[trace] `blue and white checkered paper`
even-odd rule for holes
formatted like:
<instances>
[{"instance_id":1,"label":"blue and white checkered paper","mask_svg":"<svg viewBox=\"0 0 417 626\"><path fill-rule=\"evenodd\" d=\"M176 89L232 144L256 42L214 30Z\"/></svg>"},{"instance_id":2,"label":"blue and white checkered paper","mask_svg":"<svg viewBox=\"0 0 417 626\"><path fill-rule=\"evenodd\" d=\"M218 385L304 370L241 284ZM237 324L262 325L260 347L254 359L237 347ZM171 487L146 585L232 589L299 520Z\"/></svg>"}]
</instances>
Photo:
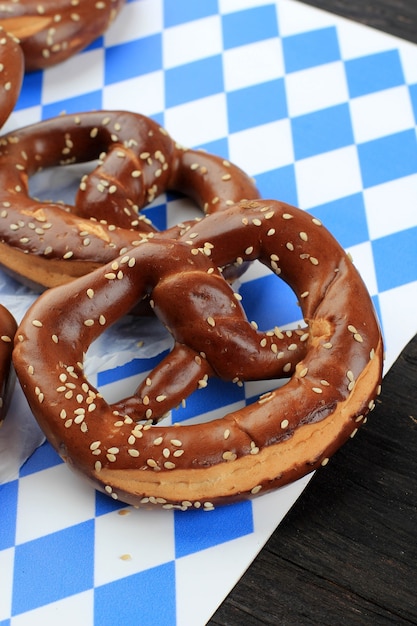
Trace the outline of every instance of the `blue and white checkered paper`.
<instances>
[{"instance_id":1,"label":"blue and white checkered paper","mask_svg":"<svg viewBox=\"0 0 417 626\"><path fill-rule=\"evenodd\" d=\"M382 324L387 350L386 370L417 329L415 304L417 293L417 47L291 0L264 1L260 0L130 0L109 32L84 52L57 67L27 76L18 106L6 126L7 130L61 113L101 108L121 108L140 112L159 120L180 144L206 148L232 160L256 178L262 196L285 200L319 216L351 254L371 293ZM142 511L121 505L95 492L67 469L47 443L38 448L15 476L0 486L0 626L148 624L194 626L205 624L303 490L308 478L257 500L207 512ZM299 312L292 294L267 272L254 265L242 279L241 291L249 319L256 319L261 327L298 323ZM115 342L121 348L114 362L100 359L100 350L91 356L91 375L109 399L131 388L155 362L156 344L145 338L144 349L150 346L151 358L147 360L131 346L147 332L140 328L132 344L126 323ZM174 419L209 419L246 403L263 387L252 383L239 388L214 381L207 388L196 393ZM177 198L160 197L148 211L161 228L189 214L191 205ZM0 297L18 316L34 296L1 275ZM154 328L150 334L162 350L165 341ZM25 409L17 401L8 418Z\"/></svg>"}]
</instances>

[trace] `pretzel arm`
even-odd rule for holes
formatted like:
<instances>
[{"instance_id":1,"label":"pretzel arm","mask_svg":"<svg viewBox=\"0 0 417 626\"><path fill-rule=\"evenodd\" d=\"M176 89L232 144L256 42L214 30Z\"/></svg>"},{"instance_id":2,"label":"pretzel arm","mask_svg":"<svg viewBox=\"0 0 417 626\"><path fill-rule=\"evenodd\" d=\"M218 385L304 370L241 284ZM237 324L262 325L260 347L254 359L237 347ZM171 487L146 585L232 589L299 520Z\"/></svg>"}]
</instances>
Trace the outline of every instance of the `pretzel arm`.
<instances>
[{"instance_id":1,"label":"pretzel arm","mask_svg":"<svg viewBox=\"0 0 417 626\"><path fill-rule=\"evenodd\" d=\"M124 415L129 415L134 421L149 420L156 422L163 418L166 413L181 403L194 391L205 386L209 377L214 373L208 362L192 349L176 342L171 352L151 372L136 390L132 396L121 400L113 405L113 409Z\"/></svg>"}]
</instances>

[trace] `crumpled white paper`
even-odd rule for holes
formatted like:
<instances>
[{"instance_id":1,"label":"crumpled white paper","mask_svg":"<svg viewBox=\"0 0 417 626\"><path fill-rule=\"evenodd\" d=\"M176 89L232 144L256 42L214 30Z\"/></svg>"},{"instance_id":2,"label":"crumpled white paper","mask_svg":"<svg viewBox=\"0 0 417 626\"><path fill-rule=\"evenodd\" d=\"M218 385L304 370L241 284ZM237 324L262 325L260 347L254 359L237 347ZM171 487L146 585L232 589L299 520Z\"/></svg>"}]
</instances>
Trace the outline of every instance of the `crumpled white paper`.
<instances>
[{"instance_id":1,"label":"crumpled white paper","mask_svg":"<svg viewBox=\"0 0 417 626\"><path fill-rule=\"evenodd\" d=\"M113 368L137 358L147 358L155 356L172 346L172 339L163 326L156 318L137 318L133 316L126 316L111 327L91 345L86 355L85 372L88 378L93 377L98 371ZM30 410L18 380L16 380L14 392L9 410L0 432L0 484L17 478L20 468L38 446L44 442L45 438ZM32 196L46 200L61 201L69 204L73 204L76 187L83 173L87 171L88 163L64 168L53 168L35 176L31 180L30 192ZM39 295L16 281L0 270L0 301L14 316L18 324Z\"/></svg>"}]
</instances>

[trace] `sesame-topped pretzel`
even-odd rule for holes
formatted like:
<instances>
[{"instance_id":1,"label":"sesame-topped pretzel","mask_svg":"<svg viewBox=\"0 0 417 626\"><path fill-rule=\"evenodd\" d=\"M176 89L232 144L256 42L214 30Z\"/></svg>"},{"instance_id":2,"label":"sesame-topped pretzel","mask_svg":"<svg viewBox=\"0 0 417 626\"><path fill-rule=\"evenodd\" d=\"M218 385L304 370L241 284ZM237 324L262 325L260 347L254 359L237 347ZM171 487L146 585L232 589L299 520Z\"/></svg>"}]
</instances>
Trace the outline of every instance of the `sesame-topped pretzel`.
<instances>
[{"instance_id":1,"label":"sesame-topped pretzel","mask_svg":"<svg viewBox=\"0 0 417 626\"><path fill-rule=\"evenodd\" d=\"M22 51L18 41L15 37L0 27L0 128L4 125L12 112L18 99L21 89L24 73L24 59Z\"/></svg>"},{"instance_id":2,"label":"sesame-topped pretzel","mask_svg":"<svg viewBox=\"0 0 417 626\"><path fill-rule=\"evenodd\" d=\"M140 114L122 111L96 111L60 116L28 126L0 137L0 263L9 273L33 287L49 287L64 283L112 260L140 242L143 237L158 233L156 229L139 210L165 191L177 191L190 196L205 213L220 211L239 200L259 197L259 193L252 179L238 167L226 160L203 151L183 148L156 122ZM73 205L39 200L30 195L29 178L45 168L89 162L97 166L83 177ZM179 225L157 236L178 236L188 225Z\"/></svg>"},{"instance_id":3,"label":"sesame-topped pretzel","mask_svg":"<svg viewBox=\"0 0 417 626\"><path fill-rule=\"evenodd\" d=\"M85 48L107 30L125 3L125 0L0 0L0 26L19 39L25 58L25 71L31 71L48 67L61 62Z\"/></svg>"},{"instance_id":4,"label":"sesame-topped pretzel","mask_svg":"<svg viewBox=\"0 0 417 626\"><path fill-rule=\"evenodd\" d=\"M240 203L203 219L178 240L150 238L112 263L66 285L44 292L29 310L17 331L14 354L14 366L33 412L50 442L65 461L111 497L136 505L156 505L168 509L211 508L215 505L253 496L288 483L326 463L337 448L363 424L380 388L383 353L381 334L371 299L351 260L321 222L306 212L275 201L260 200ZM83 360L90 344L120 316L128 311L148 293L155 312L174 337L174 348L147 376L132 396L110 405L84 375ZM257 259L291 286L298 299L306 326L290 336L276 328L261 332L247 320L238 297L216 268L225 264L250 262ZM261 396L257 401L211 422L190 425L184 424L163 425L155 423L194 389L210 384L212 375L240 384L244 380L289 377L283 386Z\"/></svg>"},{"instance_id":5,"label":"sesame-topped pretzel","mask_svg":"<svg viewBox=\"0 0 417 626\"><path fill-rule=\"evenodd\" d=\"M8 408L10 397L14 384L15 377L12 366L12 354L14 337L17 327L15 319L6 307L0 304L0 428L2 424Z\"/></svg>"}]
</instances>

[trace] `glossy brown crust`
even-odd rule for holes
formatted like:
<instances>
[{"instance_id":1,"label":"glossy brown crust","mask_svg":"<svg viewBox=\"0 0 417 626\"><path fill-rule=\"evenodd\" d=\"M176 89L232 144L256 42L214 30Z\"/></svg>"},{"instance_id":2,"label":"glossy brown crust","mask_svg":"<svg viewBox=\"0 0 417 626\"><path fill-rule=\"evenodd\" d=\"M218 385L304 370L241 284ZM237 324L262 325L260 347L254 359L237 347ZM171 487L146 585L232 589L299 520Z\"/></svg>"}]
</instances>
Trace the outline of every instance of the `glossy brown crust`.
<instances>
[{"instance_id":1,"label":"glossy brown crust","mask_svg":"<svg viewBox=\"0 0 417 626\"><path fill-rule=\"evenodd\" d=\"M188 194L206 214L219 211L240 200L257 198L259 193L252 179L239 168L226 160L202 151L187 149L179 145L153 120L139 114L121 111L99 111L57 117L15 131L0 138L0 264L16 277L35 287L52 287L89 272L117 257L129 248L138 244L144 236L158 231L140 211L164 191L171 190ZM29 178L44 168L91 162L98 160L98 165L82 178L74 206L38 200L29 196ZM186 226L182 225L169 230L164 236L178 236Z\"/></svg>"},{"instance_id":2,"label":"glossy brown crust","mask_svg":"<svg viewBox=\"0 0 417 626\"><path fill-rule=\"evenodd\" d=\"M364 422L380 389L383 348L380 330L369 295L353 263L322 224L307 213L276 201L262 200L237 204L190 227L180 240L152 239L131 250L117 261L67 285L47 291L32 306L18 330L14 354L15 367L30 405L45 434L62 457L96 486L114 498L137 505L157 505L167 508L204 508L248 497L279 487L327 463L330 456ZM146 294L150 295L156 313L176 339L172 352L148 375L134 395L110 406L83 375L83 358L91 342ZM294 288L307 326L297 333L259 332L246 320L238 298L216 270L217 265L258 259ZM260 397L256 402L214 421L196 425L152 425L191 391L209 383L212 375L237 382L257 378L291 377L284 386Z\"/></svg>"},{"instance_id":3,"label":"glossy brown crust","mask_svg":"<svg viewBox=\"0 0 417 626\"><path fill-rule=\"evenodd\" d=\"M0 427L8 409L10 397L14 382L14 372L11 366L12 362L12 355L14 336L16 331L17 325L14 318L7 308L0 304Z\"/></svg>"},{"instance_id":4,"label":"glossy brown crust","mask_svg":"<svg viewBox=\"0 0 417 626\"><path fill-rule=\"evenodd\" d=\"M8 119L15 106L20 93L24 72L24 60L21 48L16 38L7 32L0 28L0 123L0 129Z\"/></svg>"},{"instance_id":5,"label":"glossy brown crust","mask_svg":"<svg viewBox=\"0 0 417 626\"><path fill-rule=\"evenodd\" d=\"M63 61L86 47L107 30L125 3L125 0L5 0L0 3L0 26L19 39L25 58L25 69L29 71L46 68Z\"/></svg>"}]
</instances>

